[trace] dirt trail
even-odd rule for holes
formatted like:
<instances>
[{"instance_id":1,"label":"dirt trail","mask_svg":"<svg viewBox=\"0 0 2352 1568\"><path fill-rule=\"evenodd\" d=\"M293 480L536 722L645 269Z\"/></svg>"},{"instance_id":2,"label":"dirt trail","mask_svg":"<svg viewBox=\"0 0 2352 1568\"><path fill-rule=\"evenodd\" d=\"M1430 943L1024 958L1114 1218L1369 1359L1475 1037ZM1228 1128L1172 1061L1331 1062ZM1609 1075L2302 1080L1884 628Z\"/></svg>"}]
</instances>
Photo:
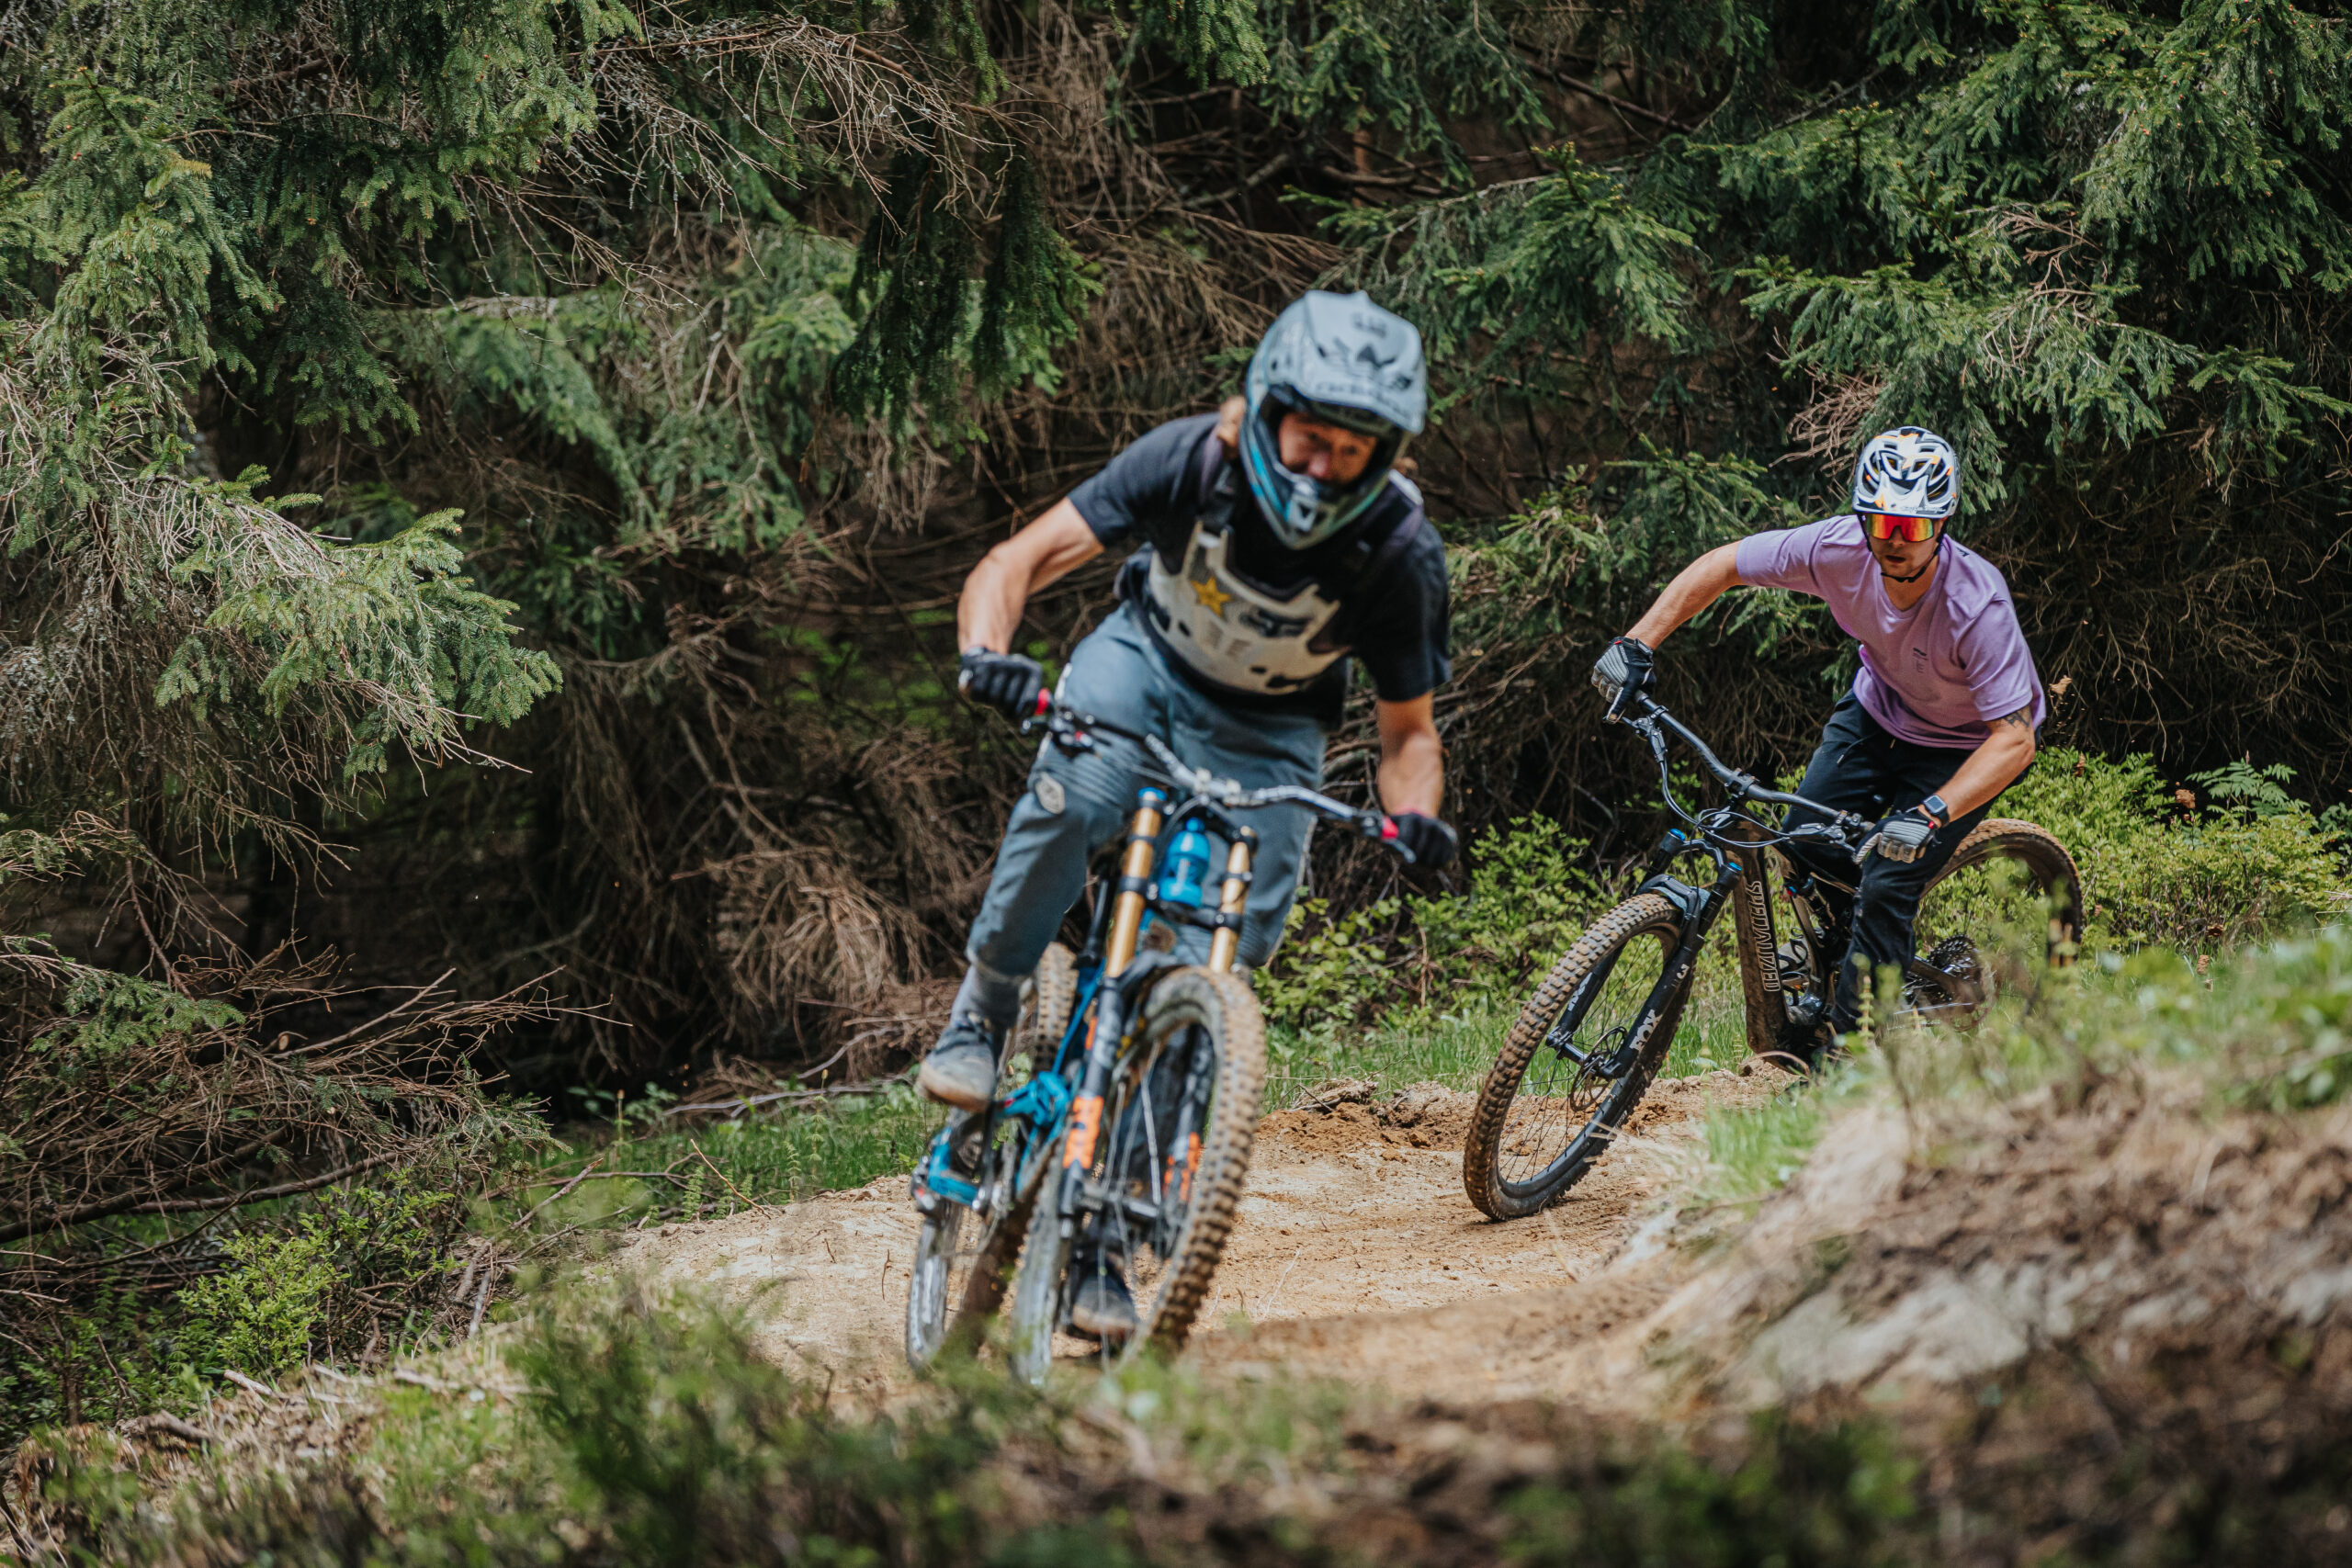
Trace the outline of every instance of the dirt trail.
<instances>
[{"instance_id":1,"label":"dirt trail","mask_svg":"<svg viewBox=\"0 0 2352 1568\"><path fill-rule=\"evenodd\" d=\"M1329 1111L1274 1111L1262 1123L1238 1222L1192 1348L1200 1359L1245 1373L1272 1365L1430 1394L1527 1389L1545 1367L1510 1350L1510 1322L1525 1314L1557 1323L1561 1307L1552 1292L1593 1278L1620 1245L1675 1146L1711 1103L1754 1103L1786 1080L1764 1067L1663 1082L1651 1090L1626 1138L1561 1206L1532 1221L1496 1225L1473 1210L1462 1190L1460 1152L1472 1097L1425 1085L1380 1106L1347 1102ZM902 1176L784 1208L639 1234L613 1260L656 1281L695 1284L748 1310L768 1353L831 1377L838 1392L884 1392L905 1377L899 1346L916 1222ZM1611 1323L1656 1304L1664 1292L1634 1278L1576 1292L1574 1310ZM1502 1359L1467 1366L1465 1345L1490 1346Z\"/></svg>"}]
</instances>

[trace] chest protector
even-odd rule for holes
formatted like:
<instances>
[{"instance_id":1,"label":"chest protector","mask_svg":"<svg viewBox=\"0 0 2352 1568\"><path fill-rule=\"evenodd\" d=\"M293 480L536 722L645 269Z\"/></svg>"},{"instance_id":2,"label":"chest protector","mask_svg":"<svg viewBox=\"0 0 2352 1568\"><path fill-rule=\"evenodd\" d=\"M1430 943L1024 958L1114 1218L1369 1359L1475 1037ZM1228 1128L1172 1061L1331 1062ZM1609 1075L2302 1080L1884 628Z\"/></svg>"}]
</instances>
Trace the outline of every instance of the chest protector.
<instances>
[{"instance_id":1,"label":"chest protector","mask_svg":"<svg viewBox=\"0 0 2352 1568\"><path fill-rule=\"evenodd\" d=\"M1388 478L1412 507L1376 544L1365 543L1341 554L1342 572L1310 578L1283 597L1243 578L1228 562L1234 511L1241 503L1224 445L1212 434L1205 442L1198 472L1201 505L1182 560L1171 565L1155 547L1138 598L1162 647L1208 683L1253 695L1292 693L1321 678L1350 653L1350 647L1334 639L1330 630L1349 591L1373 581L1402 554L1424 523L1418 491L1399 474Z\"/></svg>"}]
</instances>

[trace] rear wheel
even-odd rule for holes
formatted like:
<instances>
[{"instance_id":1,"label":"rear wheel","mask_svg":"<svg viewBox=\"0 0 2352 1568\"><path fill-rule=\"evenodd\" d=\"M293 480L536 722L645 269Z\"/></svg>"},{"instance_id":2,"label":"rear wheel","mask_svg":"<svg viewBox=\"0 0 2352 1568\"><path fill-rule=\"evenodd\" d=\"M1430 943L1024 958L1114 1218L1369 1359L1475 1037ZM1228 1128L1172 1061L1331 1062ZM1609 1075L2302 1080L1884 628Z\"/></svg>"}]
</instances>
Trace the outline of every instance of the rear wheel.
<instances>
[{"instance_id":1,"label":"rear wheel","mask_svg":"<svg viewBox=\"0 0 2352 1568\"><path fill-rule=\"evenodd\" d=\"M967 1206L940 1197L921 1224L910 1281L904 1352L910 1366L920 1369L929 1365L946 1346L956 1306L966 1292L978 1254L972 1244L981 1225Z\"/></svg>"},{"instance_id":2,"label":"rear wheel","mask_svg":"<svg viewBox=\"0 0 2352 1568\"><path fill-rule=\"evenodd\" d=\"M1682 912L1658 894L1644 894L1624 902L1597 921L1553 969L1521 1014L1482 1089L1464 1148L1465 1191L1478 1210L1498 1220L1529 1215L1555 1201L1575 1184L1614 1137L1668 1055L1689 990L1689 976L1669 992L1661 986L1683 932Z\"/></svg>"},{"instance_id":3,"label":"rear wheel","mask_svg":"<svg viewBox=\"0 0 2352 1568\"><path fill-rule=\"evenodd\" d=\"M1021 1024L1014 1036L1013 1051L1025 1051L1040 1067L1049 1066L1071 1017L1077 992L1077 964L1071 950L1060 942L1049 943L1030 983Z\"/></svg>"},{"instance_id":4,"label":"rear wheel","mask_svg":"<svg viewBox=\"0 0 2352 1568\"><path fill-rule=\"evenodd\" d=\"M2041 940L2046 959L2053 965L2069 963L2083 926L2079 874L2071 855L2057 839L2030 821L1990 818L1973 829L1924 890L1915 930L1916 956L1905 981L1905 1008L1916 1019L1966 1027L1998 989L1998 975L1990 960L1996 949Z\"/></svg>"},{"instance_id":5,"label":"rear wheel","mask_svg":"<svg viewBox=\"0 0 2352 1568\"><path fill-rule=\"evenodd\" d=\"M1002 1182L988 1217L937 1192L919 1231L910 1281L905 1342L909 1364L922 1369L952 1345L970 1349L1002 1301L1007 1278L1027 1232L1038 1184L1034 1168L1024 1185L1011 1168L1026 1145L1011 1123L991 1128L998 1148L980 1168L980 1180ZM1049 1066L1076 1000L1076 970L1073 955L1064 944L1050 944L1024 993L1023 1012L1010 1037L1007 1066L1023 1058ZM1019 1086L1000 1083L1002 1094Z\"/></svg>"}]
</instances>

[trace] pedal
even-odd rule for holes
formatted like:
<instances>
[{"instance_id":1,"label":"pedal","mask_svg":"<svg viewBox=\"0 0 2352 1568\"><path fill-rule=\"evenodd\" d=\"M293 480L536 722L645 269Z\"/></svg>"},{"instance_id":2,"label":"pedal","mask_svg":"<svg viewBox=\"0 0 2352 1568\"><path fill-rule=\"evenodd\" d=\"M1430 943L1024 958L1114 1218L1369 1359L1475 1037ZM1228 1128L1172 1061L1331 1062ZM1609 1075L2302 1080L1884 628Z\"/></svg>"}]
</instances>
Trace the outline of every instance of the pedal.
<instances>
[{"instance_id":1,"label":"pedal","mask_svg":"<svg viewBox=\"0 0 2352 1568\"><path fill-rule=\"evenodd\" d=\"M910 1177L910 1196L920 1211L930 1213L941 1197L967 1208L977 1208L985 1154L985 1123L975 1122L967 1127L952 1124L938 1134Z\"/></svg>"}]
</instances>

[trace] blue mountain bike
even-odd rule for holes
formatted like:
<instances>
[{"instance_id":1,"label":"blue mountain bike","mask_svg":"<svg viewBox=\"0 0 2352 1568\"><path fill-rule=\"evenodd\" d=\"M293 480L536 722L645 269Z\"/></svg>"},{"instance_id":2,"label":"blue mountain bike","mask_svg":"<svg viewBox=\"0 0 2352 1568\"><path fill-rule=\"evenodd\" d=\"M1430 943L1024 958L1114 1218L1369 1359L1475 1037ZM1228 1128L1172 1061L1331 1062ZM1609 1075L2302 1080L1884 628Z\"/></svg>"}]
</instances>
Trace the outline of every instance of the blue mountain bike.
<instances>
[{"instance_id":1,"label":"blue mountain bike","mask_svg":"<svg viewBox=\"0 0 2352 1568\"><path fill-rule=\"evenodd\" d=\"M1140 1327L1125 1344L1085 1347L1106 1362L1150 1346L1181 1348L1205 1301L1233 1222L1254 1140L1265 1069L1264 1025L1249 983L1234 970L1257 836L1240 818L1273 807L1299 807L1390 846L1409 861L1389 819L1294 784L1252 790L1185 765L1159 739L1104 724L1042 697L1023 733L1044 724L1052 743L1073 752L1093 749L1095 734L1118 735L1141 746L1153 762L1138 789L1127 839L1097 866L1086 943L1075 956L1057 942L1041 965L1000 1083L1028 1075L985 1112L955 1114L927 1149L912 1176L911 1195L922 1216L908 1301L906 1353L920 1369L954 1346L975 1349L1011 1293L1005 1348L1013 1371L1033 1384L1045 1379L1061 1338L1076 1352L1069 1310L1085 1269L1125 1262ZM1186 926L1210 932L1207 964L1186 966L1174 954L1176 932ZM1211 899L1212 829L1229 847Z\"/></svg>"}]
</instances>

